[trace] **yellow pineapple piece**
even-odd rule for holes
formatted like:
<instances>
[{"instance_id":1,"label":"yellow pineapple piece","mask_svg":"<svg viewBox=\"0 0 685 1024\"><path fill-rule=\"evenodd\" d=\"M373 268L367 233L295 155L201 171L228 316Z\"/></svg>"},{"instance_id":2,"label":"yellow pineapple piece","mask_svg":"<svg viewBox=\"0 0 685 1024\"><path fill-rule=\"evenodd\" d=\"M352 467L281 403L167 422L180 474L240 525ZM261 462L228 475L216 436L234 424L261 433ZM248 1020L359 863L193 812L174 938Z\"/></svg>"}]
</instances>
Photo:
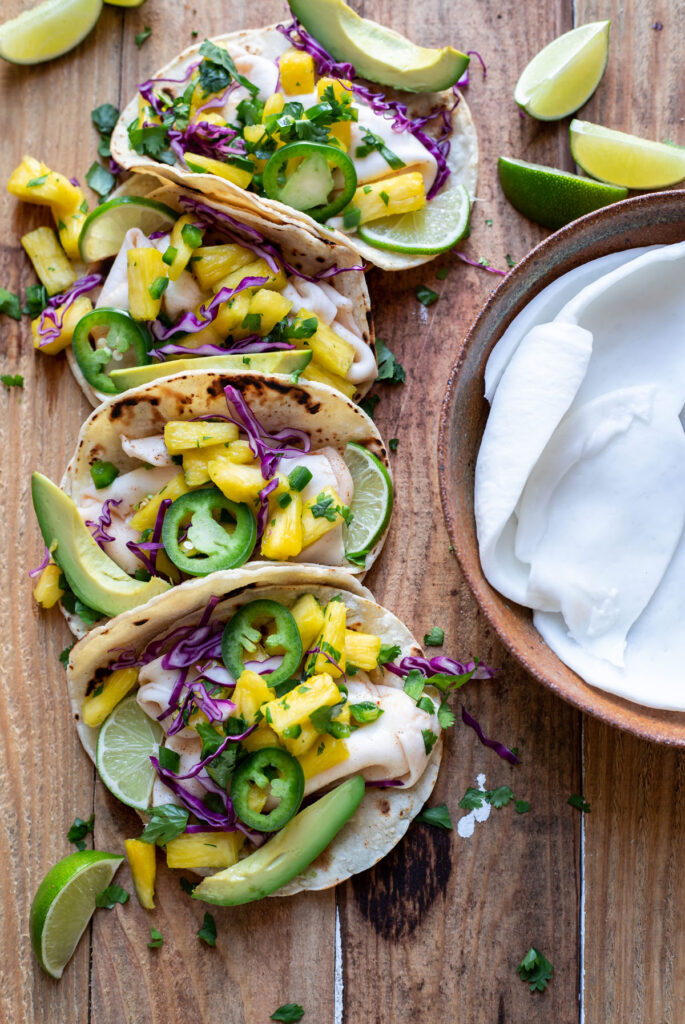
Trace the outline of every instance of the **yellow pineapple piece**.
<instances>
[{"instance_id":1,"label":"yellow pineapple piece","mask_svg":"<svg viewBox=\"0 0 685 1024\"><path fill-rule=\"evenodd\" d=\"M265 288L261 288L250 298L249 315L256 315L260 317L259 326L256 332L263 336L268 335L277 323L287 316L293 306L292 302L279 292Z\"/></svg>"},{"instance_id":2,"label":"yellow pineapple piece","mask_svg":"<svg viewBox=\"0 0 685 1024\"><path fill-rule=\"evenodd\" d=\"M320 635L324 624L324 613L317 599L312 594L303 594L290 610L298 628L304 653L312 647L315 639Z\"/></svg>"},{"instance_id":3,"label":"yellow pineapple piece","mask_svg":"<svg viewBox=\"0 0 685 1024\"><path fill-rule=\"evenodd\" d=\"M315 333L307 338L298 339L294 342L298 348L308 348L312 350L314 362L328 372L345 378L354 360L355 350L351 344L337 334L328 326L319 319ZM314 314L307 310L302 309L298 312L297 321L312 319L317 319Z\"/></svg>"},{"instance_id":4,"label":"yellow pineapple piece","mask_svg":"<svg viewBox=\"0 0 685 1024\"><path fill-rule=\"evenodd\" d=\"M214 326L219 336L222 340L230 335L234 336L241 330L241 326L249 310L251 290L247 290L238 293L226 302L220 304Z\"/></svg>"},{"instance_id":5,"label":"yellow pineapple piece","mask_svg":"<svg viewBox=\"0 0 685 1024\"><path fill-rule=\"evenodd\" d=\"M221 244L223 245L202 246L195 250L194 255L199 258L193 261L192 270L198 282L202 288L207 290L228 274L241 267L254 262L254 254L251 250L237 244Z\"/></svg>"},{"instance_id":6,"label":"yellow pineapple piece","mask_svg":"<svg viewBox=\"0 0 685 1024\"><path fill-rule=\"evenodd\" d=\"M160 313L163 292L163 288L158 288L160 281L168 281L167 267L163 262L161 252L151 247L131 248L127 254L128 288L130 315L137 320L155 320Z\"/></svg>"},{"instance_id":7,"label":"yellow pineapple piece","mask_svg":"<svg viewBox=\"0 0 685 1024\"><path fill-rule=\"evenodd\" d=\"M308 94L314 90L314 78L315 72L313 57L307 52L292 48L281 55L279 60L280 80L280 86L284 93L288 95Z\"/></svg>"},{"instance_id":8,"label":"yellow pineapple piece","mask_svg":"<svg viewBox=\"0 0 685 1024\"><path fill-rule=\"evenodd\" d=\"M249 734L241 743L242 747L249 752L269 747L277 747L281 745L280 741L276 733L267 725L262 722L255 731Z\"/></svg>"},{"instance_id":9,"label":"yellow pineapple piece","mask_svg":"<svg viewBox=\"0 0 685 1024\"><path fill-rule=\"evenodd\" d=\"M198 487L210 481L208 469L208 463L223 455L227 454L229 449L229 443L220 443L206 448L194 448L183 452L183 470L186 483L191 487Z\"/></svg>"},{"instance_id":10,"label":"yellow pineapple piece","mask_svg":"<svg viewBox=\"0 0 685 1024\"><path fill-rule=\"evenodd\" d=\"M315 645L327 654L328 658L322 653L316 655L313 671L317 673L326 672L335 678L344 672L346 665L345 643L346 627L346 607L342 600L331 600L326 606L324 613L324 623L322 631ZM329 658L333 659L336 664L332 663Z\"/></svg>"},{"instance_id":11,"label":"yellow pineapple piece","mask_svg":"<svg viewBox=\"0 0 685 1024\"><path fill-rule=\"evenodd\" d=\"M138 900L143 908L149 910L154 909L154 894L156 874L156 845L136 839L126 839L125 848Z\"/></svg>"},{"instance_id":12,"label":"yellow pineapple piece","mask_svg":"<svg viewBox=\"0 0 685 1024\"><path fill-rule=\"evenodd\" d=\"M300 495L294 492L286 493L290 500L284 508L280 505L278 499L270 499L269 519L261 541L261 552L264 557L271 559L284 561L299 554L302 549L302 500Z\"/></svg>"},{"instance_id":13,"label":"yellow pineapple piece","mask_svg":"<svg viewBox=\"0 0 685 1024\"><path fill-rule=\"evenodd\" d=\"M318 493L316 497L308 500L304 505L302 515L303 548L307 547L332 530L337 528L343 520L341 514L337 511L342 505L336 491L330 486L326 486ZM320 511L328 498L332 500L326 507L325 512L331 515L332 519L325 515L314 515L315 511Z\"/></svg>"},{"instance_id":14,"label":"yellow pineapple piece","mask_svg":"<svg viewBox=\"0 0 685 1024\"><path fill-rule=\"evenodd\" d=\"M310 715L321 707L332 706L340 703L342 699L340 692L330 673L327 669L296 686L282 697L270 701L262 709L265 719L288 750L292 752L299 748L303 752L302 745L308 738L314 741L307 730L311 730ZM305 741L301 739L306 732ZM301 732L296 732L299 725Z\"/></svg>"},{"instance_id":15,"label":"yellow pineapple piece","mask_svg":"<svg viewBox=\"0 0 685 1024\"><path fill-rule=\"evenodd\" d=\"M194 223L194 218L187 214L180 217L175 223L172 229L169 245L177 251L172 263L168 265L167 275L171 281L177 281L196 250L184 241L183 232L184 227L192 227Z\"/></svg>"},{"instance_id":16,"label":"yellow pineapple piece","mask_svg":"<svg viewBox=\"0 0 685 1024\"><path fill-rule=\"evenodd\" d=\"M77 279L76 273L59 243L56 233L50 227L40 227L28 233L21 238L21 243L30 259L38 277L50 296L66 291Z\"/></svg>"},{"instance_id":17,"label":"yellow pineapple piece","mask_svg":"<svg viewBox=\"0 0 685 1024\"><path fill-rule=\"evenodd\" d=\"M139 126L146 124L161 124L161 120L153 108L143 96L139 94L138 97L138 118Z\"/></svg>"},{"instance_id":18,"label":"yellow pineapple piece","mask_svg":"<svg viewBox=\"0 0 685 1024\"><path fill-rule=\"evenodd\" d=\"M185 159L189 168L198 173L206 173L213 174L230 182L240 188L245 189L249 186L255 170L249 171L241 167L197 154L186 152Z\"/></svg>"},{"instance_id":19,"label":"yellow pineapple piece","mask_svg":"<svg viewBox=\"0 0 685 1024\"><path fill-rule=\"evenodd\" d=\"M200 832L190 834L184 833L166 843L167 864L169 868L176 869L213 868L227 868L236 863L245 838L241 832Z\"/></svg>"},{"instance_id":20,"label":"yellow pineapple piece","mask_svg":"<svg viewBox=\"0 0 685 1024\"><path fill-rule=\"evenodd\" d=\"M274 693L273 689L269 687L263 677L255 672L245 669L237 681L231 699L236 705L236 714L240 716L250 725L254 723L258 711L264 703L272 700Z\"/></svg>"},{"instance_id":21,"label":"yellow pineapple piece","mask_svg":"<svg viewBox=\"0 0 685 1024\"><path fill-rule=\"evenodd\" d=\"M72 209L85 199L83 192L60 173L52 171L45 163L33 157L26 155L12 173L7 184L7 190L20 199L34 204L63 209Z\"/></svg>"},{"instance_id":22,"label":"yellow pineapple piece","mask_svg":"<svg viewBox=\"0 0 685 1024\"><path fill-rule=\"evenodd\" d=\"M87 296L80 296L69 307L65 304L58 306L55 312L56 316L56 322L61 324L59 336L46 344L38 332L43 319L40 315L31 322L31 326L34 348L47 355L55 355L70 345L72 341L74 331L80 319L93 309L91 301ZM52 320L46 320L46 326L50 326Z\"/></svg>"},{"instance_id":23,"label":"yellow pineapple piece","mask_svg":"<svg viewBox=\"0 0 685 1024\"><path fill-rule=\"evenodd\" d=\"M250 464L255 462L255 458L248 441L241 439L229 443L226 453L222 456L237 464Z\"/></svg>"},{"instance_id":24,"label":"yellow pineapple piece","mask_svg":"<svg viewBox=\"0 0 685 1024\"><path fill-rule=\"evenodd\" d=\"M357 387L353 384L345 379L335 374L330 373L322 368L312 360L305 369L301 372L300 377L306 379L325 384L341 392L347 397L352 398L357 394Z\"/></svg>"},{"instance_id":25,"label":"yellow pineapple piece","mask_svg":"<svg viewBox=\"0 0 685 1024\"><path fill-rule=\"evenodd\" d=\"M426 196L423 176L418 172L409 172L358 187L351 201L351 205L357 207L361 212L360 224L391 215L412 212L423 208L426 204Z\"/></svg>"},{"instance_id":26,"label":"yellow pineapple piece","mask_svg":"<svg viewBox=\"0 0 685 1024\"><path fill-rule=\"evenodd\" d=\"M88 213L88 205L85 195L81 189L77 188L78 197L74 203L68 206L54 205L51 210L57 227L60 242L69 258L80 260L79 241L80 233Z\"/></svg>"},{"instance_id":27,"label":"yellow pineapple piece","mask_svg":"<svg viewBox=\"0 0 685 1024\"><path fill-rule=\"evenodd\" d=\"M59 584L62 574L61 569L54 561L50 561L43 570L33 591L33 597L42 609L50 609L60 600L64 593Z\"/></svg>"},{"instance_id":28,"label":"yellow pineapple piece","mask_svg":"<svg viewBox=\"0 0 685 1024\"><path fill-rule=\"evenodd\" d=\"M269 115L281 113L285 104L285 97L282 92L276 92L267 98L262 115L262 121L264 122Z\"/></svg>"},{"instance_id":29,"label":"yellow pineapple piece","mask_svg":"<svg viewBox=\"0 0 685 1024\"><path fill-rule=\"evenodd\" d=\"M370 671L378 666L378 658L381 646L381 638L374 635L346 629L344 646L346 661L365 671Z\"/></svg>"},{"instance_id":30,"label":"yellow pineapple piece","mask_svg":"<svg viewBox=\"0 0 685 1024\"><path fill-rule=\"evenodd\" d=\"M196 114L195 121L225 127L227 123L225 119L217 112L208 110L203 112L198 117Z\"/></svg>"},{"instance_id":31,"label":"yellow pineapple piece","mask_svg":"<svg viewBox=\"0 0 685 1024\"><path fill-rule=\"evenodd\" d=\"M93 690L84 700L82 706L82 719L85 725L94 728L102 724L109 714L132 689L136 685L138 678L138 668L126 668L114 671L101 683L95 686Z\"/></svg>"},{"instance_id":32,"label":"yellow pineapple piece","mask_svg":"<svg viewBox=\"0 0 685 1024\"><path fill-rule=\"evenodd\" d=\"M246 290L250 296L254 295L258 288L265 288L271 290L280 291L285 287L287 280L285 273L281 267L277 273L272 271L264 259L259 258L237 270L233 271L212 286L216 293L223 287L231 289L237 288L246 277L257 277L266 279L262 285L255 285Z\"/></svg>"},{"instance_id":33,"label":"yellow pineapple piece","mask_svg":"<svg viewBox=\"0 0 685 1024\"><path fill-rule=\"evenodd\" d=\"M319 742L311 747L299 760L306 780L325 771L349 758L349 751L344 739L337 739L329 735L323 735L319 737Z\"/></svg>"},{"instance_id":34,"label":"yellow pineapple piece","mask_svg":"<svg viewBox=\"0 0 685 1024\"><path fill-rule=\"evenodd\" d=\"M224 422L198 421L169 421L165 424L164 433L164 440L169 454L176 455L191 449L207 448L220 444L227 444L232 441L237 440L239 431L235 424Z\"/></svg>"},{"instance_id":35,"label":"yellow pineapple piece","mask_svg":"<svg viewBox=\"0 0 685 1024\"><path fill-rule=\"evenodd\" d=\"M259 493L266 484L261 472L259 462L253 465L243 464L237 464L225 458L221 457L208 464L208 471L211 479L227 498L234 501L253 504L257 502Z\"/></svg>"},{"instance_id":36,"label":"yellow pineapple piece","mask_svg":"<svg viewBox=\"0 0 685 1024\"><path fill-rule=\"evenodd\" d=\"M254 145L258 143L266 133L266 130L263 124L258 124L254 125L246 125L243 131L244 138L249 143Z\"/></svg>"},{"instance_id":37,"label":"yellow pineapple piece","mask_svg":"<svg viewBox=\"0 0 685 1024\"><path fill-rule=\"evenodd\" d=\"M183 472L179 472L174 478L157 492L143 502L130 520L130 525L134 530L143 531L154 527L161 502L166 499L174 500L193 489L186 484Z\"/></svg>"}]
</instances>

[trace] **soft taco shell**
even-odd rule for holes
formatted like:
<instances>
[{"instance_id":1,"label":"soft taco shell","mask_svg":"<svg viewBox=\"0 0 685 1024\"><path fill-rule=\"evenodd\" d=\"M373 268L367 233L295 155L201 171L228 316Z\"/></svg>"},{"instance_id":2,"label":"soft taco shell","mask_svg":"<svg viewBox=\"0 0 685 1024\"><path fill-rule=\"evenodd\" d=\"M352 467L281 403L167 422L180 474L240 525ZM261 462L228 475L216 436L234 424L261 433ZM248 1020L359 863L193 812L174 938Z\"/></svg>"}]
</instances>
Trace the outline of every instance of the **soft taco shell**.
<instances>
[{"instance_id":1,"label":"soft taco shell","mask_svg":"<svg viewBox=\"0 0 685 1024\"><path fill-rule=\"evenodd\" d=\"M130 146L126 127L138 116L138 95L124 109L112 134L111 149L113 158L124 168L143 173L153 170L162 177L197 190L210 197L260 212L262 217L276 223L296 223L305 226L311 233L352 247L355 253L377 266L388 271L408 269L428 262L436 256L415 256L384 251L368 245L356 236L349 236L337 230L324 229L311 217L277 201L258 196L214 175L191 172L178 164L168 165L138 154ZM468 106L461 95L450 115L453 130L448 164L452 173L446 185L463 184L474 200L477 182L478 144L476 131ZM274 61L290 47L289 41L273 26L225 34L213 38L212 42L229 50L239 47L253 54ZM387 99L397 98L406 103L410 118L424 116L438 109L449 111L453 107L455 98L452 89L437 93L410 94L384 89ZM152 78L180 78L197 58L201 43L188 48L154 74Z\"/></svg>"},{"instance_id":2,"label":"soft taco shell","mask_svg":"<svg viewBox=\"0 0 685 1024\"><path fill-rule=\"evenodd\" d=\"M282 564L225 571L185 584L97 628L75 646L70 656L67 674L72 713L84 747L94 761L96 730L85 727L80 718L81 703L122 648L138 653L155 638L180 625L197 622L211 597L221 597L211 619L220 621L245 602L260 597L271 598L290 605L305 591L325 601L339 593L364 630L382 636L385 642L399 645L402 657L421 654L421 648L406 626L393 614L373 601L371 594L346 572L332 568L311 566L287 566ZM408 788L368 788L358 811L327 848L302 874L273 895L280 896L327 888L373 866L397 844L429 796L436 782L442 753L442 740L436 744L419 782ZM402 681L386 672L383 685L402 687Z\"/></svg>"}]
</instances>

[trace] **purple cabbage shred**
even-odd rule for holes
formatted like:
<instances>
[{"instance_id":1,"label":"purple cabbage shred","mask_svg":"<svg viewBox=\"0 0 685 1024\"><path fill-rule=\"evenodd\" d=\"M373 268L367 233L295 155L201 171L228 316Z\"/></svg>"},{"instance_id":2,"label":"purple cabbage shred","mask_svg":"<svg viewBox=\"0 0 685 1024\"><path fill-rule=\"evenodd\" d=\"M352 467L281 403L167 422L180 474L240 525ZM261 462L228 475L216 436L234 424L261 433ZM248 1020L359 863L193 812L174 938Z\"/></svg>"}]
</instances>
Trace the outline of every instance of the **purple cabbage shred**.
<instances>
[{"instance_id":1,"label":"purple cabbage shred","mask_svg":"<svg viewBox=\"0 0 685 1024\"><path fill-rule=\"evenodd\" d=\"M478 721L462 706L461 711L462 721L474 731L483 745L493 750L503 759L514 765L520 764L520 759L510 749L500 742L491 739L486 737Z\"/></svg>"},{"instance_id":2,"label":"purple cabbage shred","mask_svg":"<svg viewBox=\"0 0 685 1024\"><path fill-rule=\"evenodd\" d=\"M93 538L100 547L104 550L104 544L115 541L114 537L106 532L111 526L111 507L115 507L121 504L121 499L106 499L103 505L99 517L94 521L86 520L85 525L91 528Z\"/></svg>"},{"instance_id":3,"label":"purple cabbage shred","mask_svg":"<svg viewBox=\"0 0 685 1024\"><path fill-rule=\"evenodd\" d=\"M63 326L64 316L75 300L101 284L103 279L102 275L96 273L81 277L63 293L48 298L48 304L42 312L37 334L42 340L39 345L39 349L59 338ZM65 307L58 312L59 306Z\"/></svg>"},{"instance_id":4,"label":"purple cabbage shred","mask_svg":"<svg viewBox=\"0 0 685 1024\"><path fill-rule=\"evenodd\" d=\"M45 551L45 555L43 560L40 565L33 569L28 572L29 577L34 578L40 575L50 562L51 557L49 549L46 546Z\"/></svg>"}]
</instances>

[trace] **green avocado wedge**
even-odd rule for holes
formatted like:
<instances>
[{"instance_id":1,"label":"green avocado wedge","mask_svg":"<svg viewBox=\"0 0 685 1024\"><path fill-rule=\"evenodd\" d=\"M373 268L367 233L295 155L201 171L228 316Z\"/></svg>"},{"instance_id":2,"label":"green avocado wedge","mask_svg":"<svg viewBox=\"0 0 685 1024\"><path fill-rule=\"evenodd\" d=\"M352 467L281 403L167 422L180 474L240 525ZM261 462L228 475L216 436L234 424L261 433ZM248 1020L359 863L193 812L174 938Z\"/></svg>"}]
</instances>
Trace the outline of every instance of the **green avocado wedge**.
<instances>
[{"instance_id":1,"label":"green avocado wedge","mask_svg":"<svg viewBox=\"0 0 685 1024\"><path fill-rule=\"evenodd\" d=\"M145 582L136 580L126 574L97 544L82 519L73 500L51 481L40 473L33 473L32 478L32 495L34 507L44 541L63 573L71 589L80 601L110 617L138 606L170 588L169 584L156 576Z\"/></svg>"},{"instance_id":2,"label":"green avocado wedge","mask_svg":"<svg viewBox=\"0 0 685 1024\"><path fill-rule=\"evenodd\" d=\"M203 880L193 892L192 897L211 904L235 906L258 900L271 894L292 880L320 855L355 812L365 793L365 782L361 774L350 778L296 815L275 836L259 849L234 865Z\"/></svg>"},{"instance_id":3,"label":"green avocado wedge","mask_svg":"<svg viewBox=\"0 0 685 1024\"><path fill-rule=\"evenodd\" d=\"M341 0L288 0L291 11L304 27L336 60L353 64L357 75L368 80L409 92L430 92L448 89L458 81L469 64L469 56L450 47L435 49L420 47L399 34L372 21L361 17Z\"/></svg>"},{"instance_id":4,"label":"green avocado wedge","mask_svg":"<svg viewBox=\"0 0 685 1024\"><path fill-rule=\"evenodd\" d=\"M193 358L182 358L110 371L110 376L119 391L122 392L154 380L185 372L196 370L210 371L220 373L229 371L291 374L303 371L311 360L313 354L311 350L285 350L273 352L219 355Z\"/></svg>"}]
</instances>

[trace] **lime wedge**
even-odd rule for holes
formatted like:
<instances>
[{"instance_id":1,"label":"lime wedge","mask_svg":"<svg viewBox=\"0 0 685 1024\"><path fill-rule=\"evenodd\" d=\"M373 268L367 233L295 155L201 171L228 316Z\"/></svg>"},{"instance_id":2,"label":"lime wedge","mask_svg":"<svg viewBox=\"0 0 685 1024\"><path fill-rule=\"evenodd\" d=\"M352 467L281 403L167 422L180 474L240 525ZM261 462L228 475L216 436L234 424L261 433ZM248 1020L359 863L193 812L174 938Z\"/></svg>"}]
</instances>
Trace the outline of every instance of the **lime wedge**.
<instances>
[{"instance_id":1,"label":"lime wedge","mask_svg":"<svg viewBox=\"0 0 685 1024\"><path fill-rule=\"evenodd\" d=\"M555 120L560 119L578 110L593 94L603 75L608 60L610 21L600 21L581 26L560 36L545 47L532 59L521 74L514 91L514 98L517 104L532 117L541 120Z\"/></svg>"},{"instance_id":2,"label":"lime wedge","mask_svg":"<svg viewBox=\"0 0 685 1024\"><path fill-rule=\"evenodd\" d=\"M387 469L377 457L361 445L351 442L345 448L344 459L352 477L354 485L354 492L350 508L353 516L349 525L344 528L344 545L347 558L358 558L370 551L383 534L389 521L393 505L393 486Z\"/></svg>"},{"instance_id":3,"label":"lime wedge","mask_svg":"<svg viewBox=\"0 0 685 1024\"><path fill-rule=\"evenodd\" d=\"M45 1L0 26L0 56L9 62L25 65L32 65L56 58L77 46L93 28L101 13L103 0L43 0Z\"/></svg>"},{"instance_id":4,"label":"lime wedge","mask_svg":"<svg viewBox=\"0 0 685 1024\"><path fill-rule=\"evenodd\" d=\"M554 230L587 213L625 198L629 194L627 189L605 184L552 168L501 156L498 161L498 173L503 192L515 209L537 223Z\"/></svg>"},{"instance_id":5,"label":"lime wedge","mask_svg":"<svg viewBox=\"0 0 685 1024\"><path fill-rule=\"evenodd\" d=\"M97 739L96 764L100 777L108 789L123 803L140 810L148 809L156 772L148 759L156 754L163 735L162 726L143 712L136 699L135 694L131 694L117 705L102 725Z\"/></svg>"},{"instance_id":6,"label":"lime wedge","mask_svg":"<svg viewBox=\"0 0 685 1024\"><path fill-rule=\"evenodd\" d=\"M456 244L468 231L471 199L467 189L459 184L435 196L423 209L410 213L395 215L373 221L359 227L358 234L366 242L376 248L409 254L428 255L441 253Z\"/></svg>"},{"instance_id":7,"label":"lime wedge","mask_svg":"<svg viewBox=\"0 0 685 1024\"><path fill-rule=\"evenodd\" d=\"M60 978L94 912L96 897L109 885L122 862L123 857L101 851L85 850L65 856L47 874L37 890L30 909L29 928L32 947L42 967L54 978Z\"/></svg>"},{"instance_id":8,"label":"lime wedge","mask_svg":"<svg viewBox=\"0 0 685 1024\"><path fill-rule=\"evenodd\" d=\"M82 260L87 263L93 263L115 255L119 252L125 236L129 228L138 227L146 235L158 230L170 230L179 215L176 211L162 203L141 196L125 195L111 200L100 205L90 212L84 222L79 239L79 247Z\"/></svg>"},{"instance_id":9,"label":"lime wedge","mask_svg":"<svg viewBox=\"0 0 685 1024\"><path fill-rule=\"evenodd\" d=\"M572 156L581 169L599 180L635 189L657 189L678 183L685 178L685 148L648 140L591 123L574 119L570 125L570 144Z\"/></svg>"},{"instance_id":10,"label":"lime wedge","mask_svg":"<svg viewBox=\"0 0 685 1024\"><path fill-rule=\"evenodd\" d=\"M162 363L154 363L111 371L110 376L121 392L155 380L183 372L198 370L221 373L230 371L290 374L303 371L312 359L312 351L300 350L294 351L287 350L274 352L260 353L232 354L190 358L171 359Z\"/></svg>"}]
</instances>

